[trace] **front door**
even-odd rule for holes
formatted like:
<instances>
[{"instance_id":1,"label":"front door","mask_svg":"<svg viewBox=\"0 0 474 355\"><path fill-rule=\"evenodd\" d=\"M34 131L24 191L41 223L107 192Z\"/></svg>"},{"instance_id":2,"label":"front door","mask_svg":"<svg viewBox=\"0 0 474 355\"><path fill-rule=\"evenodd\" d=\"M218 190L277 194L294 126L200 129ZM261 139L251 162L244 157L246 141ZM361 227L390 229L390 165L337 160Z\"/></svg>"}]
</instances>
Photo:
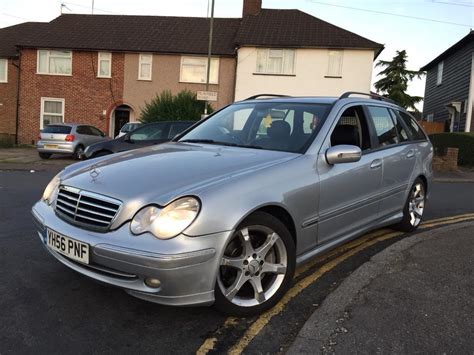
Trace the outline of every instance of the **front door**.
<instances>
[{"instance_id":1,"label":"front door","mask_svg":"<svg viewBox=\"0 0 474 355\"><path fill-rule=\"evenodd\" d=\"M116 111L115 109L114 129L114 133L113 137L116 137L120 132L120 130L123 126L124 125L129 122L130 118L130 111L126 110L117 109Z\"/></svg>"},{"instance_id":2,"label":"front door","mask_svg":"<svg viewBox=\"0 0 474 355\"><path fill-rule=\"evenodd\" d=\"M320 179L318 244L323 244L332 240L359 232L371 223L377 220L379 213L379 200L382 178L382 157L380 153L372 151L373 139L370 134L371 128L368 123L363 107L355 105L345 109L340 116L338 122L324 144L318 160L318 171ZM357 162L328 165L324 153L329 146L346 145L355 145L361 148L362 154L361 160Z\"/></svg>"}]
</instances>

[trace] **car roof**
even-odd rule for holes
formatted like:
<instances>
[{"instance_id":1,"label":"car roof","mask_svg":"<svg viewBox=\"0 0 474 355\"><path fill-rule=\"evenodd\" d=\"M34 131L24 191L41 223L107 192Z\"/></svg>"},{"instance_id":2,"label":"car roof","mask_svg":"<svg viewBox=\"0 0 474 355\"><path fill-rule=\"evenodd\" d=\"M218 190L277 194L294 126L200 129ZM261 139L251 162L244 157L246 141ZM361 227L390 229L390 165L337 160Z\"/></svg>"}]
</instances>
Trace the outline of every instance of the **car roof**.
<instances>
[{"instance_id":1,"label":"car roof","mask_svg":"<svg viewBox=\"0 0 474 355\"><path fill-rule=\"evenodd\" d=\"M331 105L337 102L349 103L354 102L354 103L375 104L381 104L389 107L401 109L403 108L392 102L375 98L370 98L358 96L344 97L345 98L335 97L301 96L282 96L280 97L270 97L251 99L244 100L235 102L235 104L258 103L260 102L277 103L310 104L327 104Z\"/></svg>"}]
</instances>

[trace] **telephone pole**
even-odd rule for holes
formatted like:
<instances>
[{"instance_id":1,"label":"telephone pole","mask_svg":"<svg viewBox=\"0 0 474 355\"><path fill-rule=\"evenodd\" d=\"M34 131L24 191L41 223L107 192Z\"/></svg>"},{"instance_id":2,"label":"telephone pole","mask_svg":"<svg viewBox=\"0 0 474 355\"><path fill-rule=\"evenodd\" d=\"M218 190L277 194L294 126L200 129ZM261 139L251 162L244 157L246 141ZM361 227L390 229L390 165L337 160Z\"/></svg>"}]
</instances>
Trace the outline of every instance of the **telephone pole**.
<instances>
[{"instance_id":1,"label":"telephone pole","mask_svg":"<svg viewBox=\"0 0 474 355\"><path fill-rule=\"evenodd\" d=\"M207 70L206 87L206 91L210 91L209 90L210 72L211 68L212 42L213 40L213 32L214 12L214 8L215 2L216 1L212 0L211 5L210 27L209 32L208 54L207 63ZM204 115L207 115L207 111L208 101L205 101L205 104Z\"/></svg>"}]
</instances>

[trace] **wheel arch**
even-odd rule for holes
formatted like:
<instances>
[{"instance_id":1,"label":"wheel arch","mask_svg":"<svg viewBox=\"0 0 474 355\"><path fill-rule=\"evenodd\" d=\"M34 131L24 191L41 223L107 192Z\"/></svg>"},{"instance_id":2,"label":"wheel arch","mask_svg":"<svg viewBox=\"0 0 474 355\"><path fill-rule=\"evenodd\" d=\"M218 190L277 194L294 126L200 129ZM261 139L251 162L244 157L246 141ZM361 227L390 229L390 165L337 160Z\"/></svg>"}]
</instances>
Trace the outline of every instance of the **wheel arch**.
<instances>
[{"instance_id":1,"label":"wheel arch","mask_svg":"<svg viewBox=\"0 0 474 355\"><path fill-rule=\"evenodd\" d=\"M266 205L260 206L252 210L248 213L241 219L237 225L241 223L246 219L253 214L257 212L264 212L269 214L281 221L283 223L290 233L294 242L295 248L297 245L297 236L296 225L291 215L286 208L278 204L268 204Z\"/></svg>"}]
</instances>

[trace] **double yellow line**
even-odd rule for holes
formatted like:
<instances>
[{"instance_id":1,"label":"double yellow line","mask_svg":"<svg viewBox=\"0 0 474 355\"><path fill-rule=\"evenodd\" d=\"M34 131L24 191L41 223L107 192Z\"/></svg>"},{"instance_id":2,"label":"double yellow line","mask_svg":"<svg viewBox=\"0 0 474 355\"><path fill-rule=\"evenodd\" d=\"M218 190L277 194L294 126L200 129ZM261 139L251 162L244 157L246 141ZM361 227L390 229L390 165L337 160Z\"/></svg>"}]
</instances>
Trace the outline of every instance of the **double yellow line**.
<instances>
[{"instance_id":1,"label":"double yellow line","mask_svg":"<svg viewBox=\"0 0 474 355\"><path fill-rule=\"evenodd\" d=\"M273 317L281 313L289 302L314 282L345 260L379 242L403 235L405 233L395 231L388 229L382 229L365 235L349 243L345 244L297 269L295 277L300 276L317 264L329 259L336 255L338 256L320 267L313 273L303 278L295 284L275 306L258 317L246 331L242 337L232 346L228 353L233 355L242 353L248 345L262 330L270 321ZM442 218L425 222L418 228L420 230L474 220L474 213ZM218 340L216 335L207 339L198 350L197 354L201 355L206 354L213 349ZM229 317L224 324L224 328L228 328L237 322L237 318Z\"/></svg>"}]
</instances>

